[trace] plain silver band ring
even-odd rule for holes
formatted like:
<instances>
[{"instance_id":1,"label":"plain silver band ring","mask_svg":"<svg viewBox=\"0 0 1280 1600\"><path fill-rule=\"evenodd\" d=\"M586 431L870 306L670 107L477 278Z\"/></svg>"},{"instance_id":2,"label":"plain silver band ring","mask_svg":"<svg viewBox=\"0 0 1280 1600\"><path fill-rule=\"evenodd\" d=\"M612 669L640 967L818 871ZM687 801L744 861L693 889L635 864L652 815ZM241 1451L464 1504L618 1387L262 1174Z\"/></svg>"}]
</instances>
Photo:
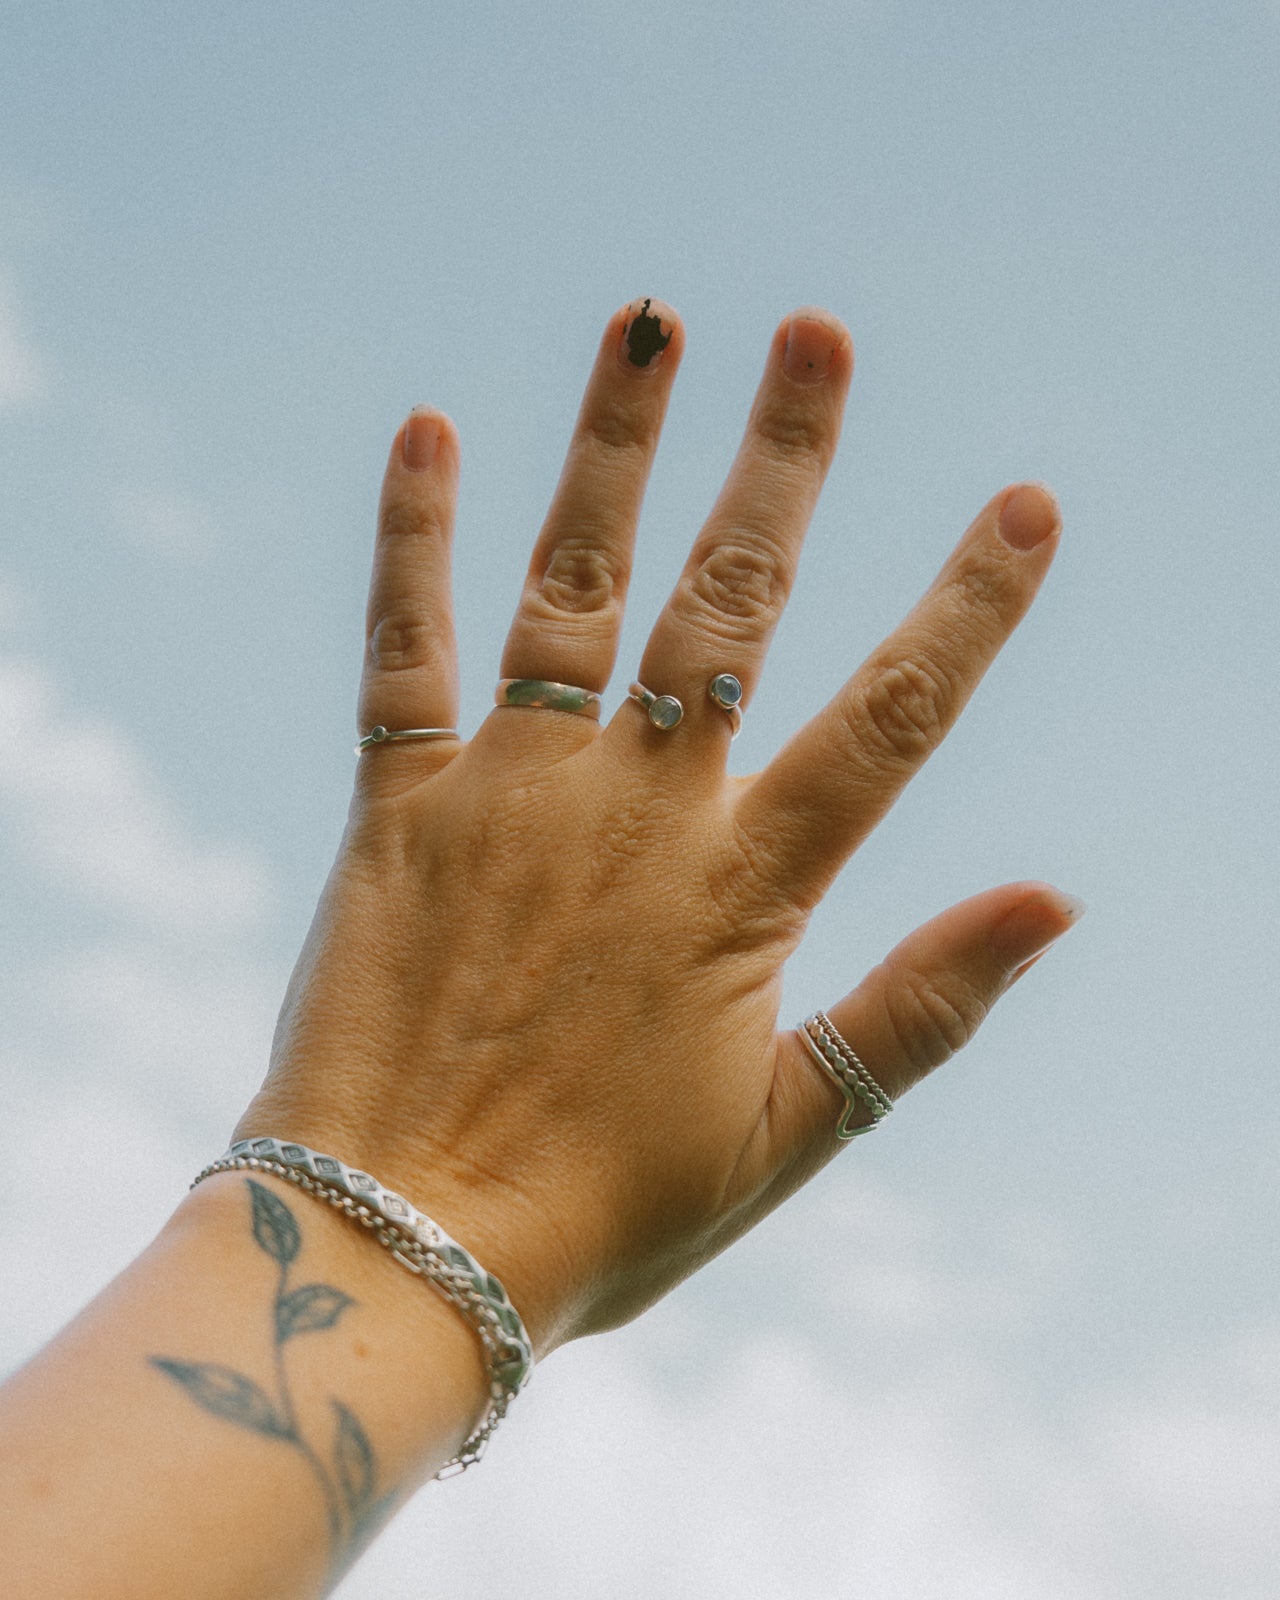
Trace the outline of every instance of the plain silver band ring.
<instances>
[{"instance_id":1,"label":"plain silver band ring","mask_svg":"<svg viewBox=\"0 0 1280 1600\"><path fill-rule=\"evenodd\" d=\"M581 687L545 680L522 678L505 678L500 680L495 690L495 705L555 710L585 716L598 722L601 714L601 696L597 693Z\"/></svg>"},{"instance_id":2,"label":"plain silver band ring","mask_svg":"<svg viewBox=\"0 0 1280 1600\"><path fill-rule=\"evenodd\" d=\"M661 731L670 731L682 720L684 713L683 705L676 697L669 695L656 695L636 680L629 687L628 696L647 711L650 722Z\"/></svg>"},{"instance_id":3,"label":"plain silver band ring","mask_svg":"<svg viewBox=\"0 0 1280 1600\"><path fill-rule=\"evenodd\" d=\"M378 724L355 747L357 755L371 747L388 742L403 740L421 740L460 739L457 729L432 728L420 729L390 730Z\"/></svg>"}]
</instances>

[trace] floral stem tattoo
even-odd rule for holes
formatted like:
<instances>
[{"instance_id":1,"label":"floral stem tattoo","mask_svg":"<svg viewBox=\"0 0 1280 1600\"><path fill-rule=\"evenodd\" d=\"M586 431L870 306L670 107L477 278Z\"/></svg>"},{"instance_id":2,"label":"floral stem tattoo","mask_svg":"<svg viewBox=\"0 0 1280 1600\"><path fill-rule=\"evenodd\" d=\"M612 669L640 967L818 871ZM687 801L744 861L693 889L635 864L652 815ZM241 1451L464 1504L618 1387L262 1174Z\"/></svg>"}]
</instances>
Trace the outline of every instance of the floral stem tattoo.
<instances>
[{"instance_id":1,"label":"floral stem tattoo","mask_svg":"<svg viewBox=\"0 0 1280 1600\"><path fill-rule=\"evenodd\" d=\"M331 1537L330 1583L345 1571L375 1533L395 1497L394 1489L378 1497L376 1456L361 1423L343 1402L330 1396L333 1424L329 1466L300 1430L285 1368L285 1345L299 1334L332 1328L355 1300L331 1285L313 1282L289 1289L288 1274L302 1246L302 1233L291 1210L276 1193L252 1179L245 1179L252 1203L252 1232L257 1245L277 1263L279 1273L272 1314L274 1361L274 1396L241 1372L213 1363L191 1363L160 1356L149 1357L150 1363L181 1385L191 1399L211 1414L297 1450L305 1459L322 1492Z\"/></svg>"}]
</instances>

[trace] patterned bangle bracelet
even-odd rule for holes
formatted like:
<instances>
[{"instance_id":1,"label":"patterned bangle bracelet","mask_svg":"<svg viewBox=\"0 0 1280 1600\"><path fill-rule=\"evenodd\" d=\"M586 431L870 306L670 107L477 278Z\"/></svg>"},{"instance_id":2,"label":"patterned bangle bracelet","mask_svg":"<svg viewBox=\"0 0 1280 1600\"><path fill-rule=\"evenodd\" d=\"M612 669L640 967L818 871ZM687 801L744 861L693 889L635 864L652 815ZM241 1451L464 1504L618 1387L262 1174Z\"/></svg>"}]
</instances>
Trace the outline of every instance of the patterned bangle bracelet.
<instances>
[{"instance_id":1,"label":"patterned bangle bracelet","mask_svg":"<svg viewBox=\"0 0 1280 1600\"><path fill-rule=\"evenodd\" d=\"M486 1416L455 1457L436 1473L436 1479L454 1476L479 1460L488 1439L532 1374L533 1355L530 1337L501 1284L436 1223L366 1173L299 1144L266 1136L238 1142L198 1174L190 1188L217 1172L246 1169L271 1173L326 1201L367 1227L405 1268L427 1279L470 1323L482 1344L489 1381L489 1403Z\"/></svg>"}]
</instances>

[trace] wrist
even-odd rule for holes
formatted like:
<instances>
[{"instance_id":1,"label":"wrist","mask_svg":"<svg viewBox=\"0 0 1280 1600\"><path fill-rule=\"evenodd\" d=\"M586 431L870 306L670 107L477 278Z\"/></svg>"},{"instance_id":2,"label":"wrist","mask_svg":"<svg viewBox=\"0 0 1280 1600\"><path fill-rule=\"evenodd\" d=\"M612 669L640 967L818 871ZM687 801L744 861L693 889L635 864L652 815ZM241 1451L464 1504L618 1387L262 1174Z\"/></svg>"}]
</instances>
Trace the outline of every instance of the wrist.
<instances>
[{"instance_id":1,"label":"wrist","mask_svg":"<svg viewBox=\"0 0 1280 1600\"><path fill-rule=\"evenodd\" d=\"M468 1253L486 1274L496 1278L525 1328L535 1356L540 1360L567 1337L574 1303L573 1251L553 1227L551 1207L541 1204L508 1177L459 1171L448 1150L424 1151L379 1129L296 1111L276 1104L267 1090L247 1110L232 1135L232 1145L265 1137L294 1140L306 1149L331 1155L339 1162L367 1174L427 1216Z\"/></svg>"},{"instance_id":2,"label":"wrist","mask_svg":"<svg viewBox=\"0 0 1280 1600\"><path fill-rule=\"evenodd\" d=\"M178 1246L235 1259L240 1274L255 1281L243 1315L257 1317L263 1342L285 1329L284 1352L311 1389L324 1388L360 1417L392 1477L413 1488L453 1456L485 1414L488 1384L479 1341L460 1315L428 1282L406 1270L366 1229L317 1198L266 1172L229 1171L210 1175L187 1195L164 1231ZM287 1263L266 1257L250 1181L275 1198L296 1229L297 1252Z\"/></svg>"}]
</instances>

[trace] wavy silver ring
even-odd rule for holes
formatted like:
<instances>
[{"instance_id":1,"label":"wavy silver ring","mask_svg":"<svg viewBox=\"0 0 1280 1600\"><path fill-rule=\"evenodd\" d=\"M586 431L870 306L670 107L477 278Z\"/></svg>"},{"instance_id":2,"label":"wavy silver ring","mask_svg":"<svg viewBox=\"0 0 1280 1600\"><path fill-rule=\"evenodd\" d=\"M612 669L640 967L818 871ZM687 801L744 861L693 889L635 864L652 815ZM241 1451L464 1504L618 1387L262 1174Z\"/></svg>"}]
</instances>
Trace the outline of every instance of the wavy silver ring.
<instances>
[{"instance_id":1,"label":"wavy silver ring","mask_svg":"<svg viewBox=\"0 0 1280 1600\"><path fill-rule=\"evenodd\" d=\"M416 740L460 739L457 729L432 728L422 729L390 730L378 724L359 742L354 751L358 754L369 748L383 743L401 740Z\"/></svg>"},{"instance_id":2,"label":"wavy silver ring","mask_svg":"<svg viewBox=\"0 0 1280 1600\"><path fill-rule=\"evenodd\" d=\"M733 673L719 673L708 684L708 696L714 704L727 713L731 724L731 740L737 737L742 725L742 712L740 703L743 695L743 688L739 679Z\"/></svg>"},{"instance_id":3,"label":"wavy silver ring","mask_svg":"<svg viewBox=\"0 0 1280 1600\"><path fill-rule=\"evenodd\" d=\"M627 695L646 710L650 721L656 728L666 732L674 729L683 718L684 708L680 700L670 695L656 695L637 681L631 684Z\"/></svg>"},{"instance_id":4,"label":"wavy silver ring","mask_svg":"<svg viewBox=\"0 0 1280 1600\"><path fill-rule=\"evenodd\" d=\"M601 714L601 698L599 694L581 687L544 680L520 678L505 678L500 680L495 690L495 705L547 709L573 713L598 721Z\"/></svg>"},{"instance_id":5,"label":"wavy silver ring","mask_svg":"<svg viewBox=\"0 0 1280 1600\"><path fill-rule=\"evenodd\" d=\"M838 1032L825 1012L817 1011L811 1015L795 1030L817 1063L841 1090L847 1102L836 1128L836 1138L846 1141L873 1129L893 1108L893 1102L874 1079L848 1043ZM868 1112L872 1120L853 1125L851 1118Z\"/></svg>"}]
</instances>

